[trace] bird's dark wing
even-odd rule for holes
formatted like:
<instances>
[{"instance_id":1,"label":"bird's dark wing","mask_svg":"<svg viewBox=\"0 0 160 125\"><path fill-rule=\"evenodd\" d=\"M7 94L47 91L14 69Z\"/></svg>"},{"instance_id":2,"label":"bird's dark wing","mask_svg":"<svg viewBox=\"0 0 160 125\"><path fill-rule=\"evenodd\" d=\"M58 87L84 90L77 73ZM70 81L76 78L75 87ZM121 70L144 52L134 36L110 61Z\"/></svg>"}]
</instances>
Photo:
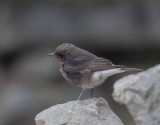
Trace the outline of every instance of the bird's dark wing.
<instances>
[{"instance_id":1,"label":"bird's dark wing","mask_svg":"<svg viewBox=\"0 0 160 125\"><path fill-rule=\"evenodd\" d=\"M100 57L99 57L95 59L93 63L92 62L90 66L89 64L89 68L92 72L105 70L110 69L117 68L121 68L125 66L119 65L115 65L110 61L104 58Z\"/></svg>"},{"instance_id":2,"label":"bird's dark wing","mask_svg":"<svg viewBox=\"0 0 160 125\"><path fill-rule=\"evenodd\" d=\"M114 68L121 68L125 66L117 65L112 64L112 62L104 58L98 57L96 57L96 58L92 60L84 61L81 60L80 62L76 62L76 67L75 65L71 65L67 64L64 66L64 70L68 72L81 73L88 73L92 72L91 73L96 71L100 71Z\"/></svg>"},{"instance_id":3,"label":"bird's dark wing","mask_svg":"<svg viewBox=\"0 0 160 125\"><path fill-rule=\"evenodd\" d=\"M93 60L82 59L80 60L73 60L69 62L65 62L64 67L63 65L63 70L71 73L85 73L90 72L89 67L89 66L92 62Z\"/></svg>"}]
</instances>

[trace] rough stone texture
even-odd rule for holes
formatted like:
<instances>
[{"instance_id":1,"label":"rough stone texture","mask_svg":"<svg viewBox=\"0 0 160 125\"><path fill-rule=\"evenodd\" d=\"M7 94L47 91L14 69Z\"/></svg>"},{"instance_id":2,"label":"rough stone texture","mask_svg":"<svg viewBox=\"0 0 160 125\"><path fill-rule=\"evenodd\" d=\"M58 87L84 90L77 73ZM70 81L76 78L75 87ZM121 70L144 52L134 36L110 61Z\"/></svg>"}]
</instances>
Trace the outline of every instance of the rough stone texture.
<instances>
[{"instance_id":1,"label":"rough stone texture","mask_svg":"<svg viewBox=\"0 0 160 125\"><path fill-rule=\"evenodd\" d=\"M101 98L98 99L94 98L93 99L89 99L82 101L80 100L68 102L64 104L59 104L51 107L43 111L36 116L35 120L37 125L123 125L123 124L119 118L116 115L110 108L108 104L105 99Z\"/></svg>"},{"instance_id":2,"label":"rough stone texture","mask_svg":"<svg viewBox=\"0 0 160 125\"><path fill-rule=\"evenodd\" d=\"M126 105L132 116L138 125L160 125L160 65L158 65L154 67L149 69L149 70L142 72L139 73L135 75L131 75L123 78L118 81L114 84L114 90L113 94L114 100L118 102Z\"/></svg>"}]
</instances>

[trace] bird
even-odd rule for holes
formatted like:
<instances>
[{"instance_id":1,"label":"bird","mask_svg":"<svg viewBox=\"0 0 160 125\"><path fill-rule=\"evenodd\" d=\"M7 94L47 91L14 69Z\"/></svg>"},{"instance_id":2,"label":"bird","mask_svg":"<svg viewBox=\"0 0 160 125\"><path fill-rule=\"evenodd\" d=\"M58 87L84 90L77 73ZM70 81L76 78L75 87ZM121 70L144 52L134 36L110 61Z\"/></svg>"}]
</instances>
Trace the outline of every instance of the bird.
<instances>
[{"instance_id":1,"label":"bird","mask_svg":"<svg viewBox=\"0 0 160 125\"><path fill-rule=\"evenodd\" d=\"M58 61L60 65L60 71L62 75L71 85L82 88L82 90L78 98L78 100L80 99L84 91L84 90L91 89L91 92L89 98L91 98L94 88L98 86L103 84L107 78L113 75L121 73L128 71L142 71L142 70L135 68L127 68L126 66L122 65L116 65L114 64L109 60L105 58L96 56L90 52L80 48L70 43L63 43L56 48L54 52L48 54L48 56L54 56Z\"/></svg>"}]
</instances>

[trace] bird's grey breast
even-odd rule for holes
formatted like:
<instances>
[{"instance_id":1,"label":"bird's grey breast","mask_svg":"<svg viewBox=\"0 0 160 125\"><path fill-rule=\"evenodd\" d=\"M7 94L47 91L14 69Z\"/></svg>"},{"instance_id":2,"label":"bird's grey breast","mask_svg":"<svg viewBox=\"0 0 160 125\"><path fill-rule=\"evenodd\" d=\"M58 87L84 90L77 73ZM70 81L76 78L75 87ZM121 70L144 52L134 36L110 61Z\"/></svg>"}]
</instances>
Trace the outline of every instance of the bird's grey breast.
<instances>
[{"instance_id":1,"label":"bird's grey breast","mask_svg":"<svg viewBox=\"0 0 160 125\"><path fill-rule=\"evenodd\" d=\"M62 74L67 81L71 84L78 87L82 87L83 85L88 83L90 77L89 74L85 74L74 72L68 72L64 70L61 69L61 72L64 72Z\"/></svg>"}]
</instances>

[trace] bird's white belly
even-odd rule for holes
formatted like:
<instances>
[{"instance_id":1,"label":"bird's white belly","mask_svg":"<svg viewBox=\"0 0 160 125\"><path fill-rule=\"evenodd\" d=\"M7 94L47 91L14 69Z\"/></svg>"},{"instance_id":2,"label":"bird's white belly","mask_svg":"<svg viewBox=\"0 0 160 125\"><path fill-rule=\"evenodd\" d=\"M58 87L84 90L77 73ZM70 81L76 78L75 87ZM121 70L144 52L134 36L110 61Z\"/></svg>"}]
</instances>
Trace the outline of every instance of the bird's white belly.
<instances>
[{"instance_id":1,"label":"bird's white belly","mask_svg":"<svg viewBox=\"0 0 160 125\"><path fill-rule=\"evenodd\" d=\"M126 72L120 68L115 68L117 69L112 69L101 71L100 71L93 73L91 80L91 82L87 84L86 85L85 83L83 88L88 88L88 89L92 88L96 88L95 87L100 85L109 77L116 74L124 72Z\"/></svg>"}]
</instances>

